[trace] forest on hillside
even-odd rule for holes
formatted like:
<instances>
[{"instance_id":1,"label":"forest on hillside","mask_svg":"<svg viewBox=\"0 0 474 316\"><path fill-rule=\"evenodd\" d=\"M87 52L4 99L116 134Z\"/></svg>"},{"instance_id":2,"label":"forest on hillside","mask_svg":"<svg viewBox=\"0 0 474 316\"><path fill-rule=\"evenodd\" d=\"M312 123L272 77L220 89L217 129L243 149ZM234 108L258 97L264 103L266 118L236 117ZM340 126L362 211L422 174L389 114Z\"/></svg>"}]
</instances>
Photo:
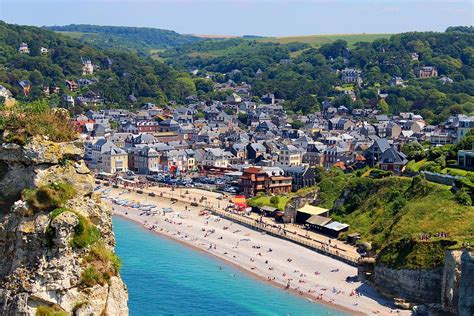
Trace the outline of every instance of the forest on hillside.
<instances>
[{"instance_id":1,"label":"forest on hillside","mask_svg":"<svg viewBox=\"0 0 474 316\"><path fill-rule=\"evenodd\" d=\"M27 102L46 96L44 89L58 87L61 91L49 97L50 104L56 105L60 102L59 97L66 93L73 94L83 94L91 91L103 97L110 107L119 106L130 106L128 99L130 95L136 96L138 104L145 102L165 103L169 100L183 101L186 96L195 93L195 84L188 74L179 72L166 64L152 59L139 56L135 53L126 51L98 49L71 38L63 36L52 31L36 27L12 25L0 21L0 62L3 66L0 70L0 84L4 86L11 91L16 99ZM82 87L78 91L70 92L65 85L66 80L78 80L82 78L91 80L92 84ZM94 73L90 75L83 75L82 70L83 60L90 60L94 66ZM29 81L32 90L26 95L22 90L20 81ZM21 54L18 50L21 43L27 43L29 54ZM40 52L42 47L48 49L47 53Z\"/></svg>"},{"instance_id":2,"label":"forest on hillside","mask_svg":"<svg viewBox=\"0 0 474 316\"><path fill-rule=\"evenodd\" d=\"M216 74L217 80L244 81L253 84L253 92L257 97L269 92L280 98L288 100L286 109L304 114L317 110L323 100L330 99L337 105L344 105L350 109L359 108L378 108L384 112L396 114L403 111L413 111L421 114L430 122L440 122L452 114L463 113L474 114L474 35L469 27L453 27L442 33L430 32L413 32L394 35L387 39L377 39L372 42L361 42L351 45L342 40L316 47L301 43L280 44L276 43L263 43L253 40L244 40L208 41L189 44L174 48L161 54L168 63L180 69L199 68L204 73L208 72ZM343 84L337 71L348 67L362 70L363 85L347 87ZM421 66L435 66L439 73L436 78L416 79L415 70ZM405 82L404 86L390 86L390 80L394 77L401 77ZM354 101L348 95L341 92L348 89L353 91L358 100ZM384 102L380 101L379 93L388 94ZM291 63L280 63L286 59L291 59ZM261 77L257 77L258 68L262 71ZM442 81L443 76L451 80Z\"/></svg>"},{"instance_id":3,"label":"forest on hillside","mask_svg":"<svg viewBox=\"0 0 474 316\"><path fill-rule=\"evenodd\" d=\"M147 56L151 50L166 49L202 40L194 36L180 34L174 31L154 28L140 27L110 26L104 26L81 24L71 24L63 26L52 26L46 27L47 29L64 33L79 40L84 43L104 49L124 49L136 52Z\"/></svg>"}]
</instances>

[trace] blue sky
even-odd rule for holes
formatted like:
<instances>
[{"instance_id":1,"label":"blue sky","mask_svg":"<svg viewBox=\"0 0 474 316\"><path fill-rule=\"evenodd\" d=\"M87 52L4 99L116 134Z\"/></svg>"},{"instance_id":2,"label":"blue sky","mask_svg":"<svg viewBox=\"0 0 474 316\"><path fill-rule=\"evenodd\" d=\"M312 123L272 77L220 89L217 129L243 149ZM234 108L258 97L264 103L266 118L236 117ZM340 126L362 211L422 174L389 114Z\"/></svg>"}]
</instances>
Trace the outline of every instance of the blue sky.
<instances>
[{"instance_id":1,"label":"blue sky","mask_svg":"<svg viewBox=\"0 0 474 316\"><path fill-rule=\"evenodd\" d=\"M442 31L451 25L474 25L474 0L294 0L107 0L0 0L0 19L10 23L34 25L94 24L105 25L143 26L169 29L188 34L253 35L279 36L317 34L378 33L393 33L405 31Z\"/></svg>"}]
</instances>

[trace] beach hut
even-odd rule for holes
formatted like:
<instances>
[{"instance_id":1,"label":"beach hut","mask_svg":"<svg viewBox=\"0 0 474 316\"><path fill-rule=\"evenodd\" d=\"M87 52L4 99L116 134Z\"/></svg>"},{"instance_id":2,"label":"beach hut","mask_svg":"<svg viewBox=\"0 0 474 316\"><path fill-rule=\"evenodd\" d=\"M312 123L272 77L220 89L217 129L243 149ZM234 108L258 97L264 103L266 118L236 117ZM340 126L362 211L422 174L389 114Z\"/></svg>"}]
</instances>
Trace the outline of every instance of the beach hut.
<instances>
[{"instance_id":1,"label":"beach hut","mask_svg":"<svg viewBox=\"0 0 474 316\"><path fill-rule=\"evenodd\" d=\"M307 204L301 208L297 209L296 220L297 223L306 223L307 220L311 217L315 215L324 216L328 216L329 214L329 209L327 209Z\"/></svg>"},{"instance_id":2,"label":"beach hut","mask_svg":"<svg viewBox=\"0 0 474 316\"><path fill-rule=\"evenodd\" d=\"M260 206L260 211L261 211L263 216L274 216L274 215L277 210L275 207L267 206L262 206L261 208Z\"/></svg>"},{"instance_id":3,"label":"beach hut","mask_svg":"<svg viewBox=\"0 0 474 316\"><path fill-rule=\"evenodd\" d=\"M340 233L347 231L349 229L349 225L344 223L336 222L338 221L334 221L330 223L323 226L324 227L323 232L328 235L336 238L338 237Z\"/></svg>"},{"instance_id":4,"label":"beach hut","mask_svg":"<svg viewBox=\"0 0 474 316\"><path fill-rule=\"evenodd\" d=\"M330 220L332 219L318 215L314 215L310 217L306 222L307 227L316 231L322 231L324 226L332 221Z\"/></svg>"}]
</instances>

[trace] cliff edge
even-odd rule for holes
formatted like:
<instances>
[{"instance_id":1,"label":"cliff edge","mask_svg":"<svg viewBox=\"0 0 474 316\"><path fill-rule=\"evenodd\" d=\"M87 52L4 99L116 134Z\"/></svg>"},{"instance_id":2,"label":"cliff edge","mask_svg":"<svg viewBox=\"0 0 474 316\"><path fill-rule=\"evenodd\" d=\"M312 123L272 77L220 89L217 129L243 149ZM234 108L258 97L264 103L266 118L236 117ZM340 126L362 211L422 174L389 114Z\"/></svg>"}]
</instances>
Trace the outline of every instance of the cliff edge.
<instances>
[{"instance_id":1,"label":"cliff edge","mask_svg":"<svg viewBox=\"0 0 474 316\"><path fill-rule=\"evenodd\" d=\"M115 239L112 229L112 215L110 207L93 194L94 178L82 159L82 143L78 142L54 143L43 137L35 137L24 145L9 143L0 143L0 254L0 315L49 315L128 315L127 301L128 297L127 290L119 275L120 261L114 254Z\"/></svg>"}]
</instances>

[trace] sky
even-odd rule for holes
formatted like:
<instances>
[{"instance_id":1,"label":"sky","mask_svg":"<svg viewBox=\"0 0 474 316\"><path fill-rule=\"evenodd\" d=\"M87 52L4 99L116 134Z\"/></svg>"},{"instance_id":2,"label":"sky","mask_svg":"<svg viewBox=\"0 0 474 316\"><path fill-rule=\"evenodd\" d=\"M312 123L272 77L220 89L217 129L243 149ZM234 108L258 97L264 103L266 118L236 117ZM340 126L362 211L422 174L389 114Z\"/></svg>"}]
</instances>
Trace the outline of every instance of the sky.
<instances>
[{"instance_id":1,"label":"sky","mask_svg":"<svg viewBox=\"0 0 474 316\"><path fill-rule=\"evenodd\" d=\"M395 33L407 31L444 31L448 26L459 25L474 25L474 0L100 0L0 0L0 19L9 23L43 26L48 25L87 24L129 26L142 26L169 29L185 34L194 34L283 36L319 34L384 33Z\"/></svg>"}]
</instances>

